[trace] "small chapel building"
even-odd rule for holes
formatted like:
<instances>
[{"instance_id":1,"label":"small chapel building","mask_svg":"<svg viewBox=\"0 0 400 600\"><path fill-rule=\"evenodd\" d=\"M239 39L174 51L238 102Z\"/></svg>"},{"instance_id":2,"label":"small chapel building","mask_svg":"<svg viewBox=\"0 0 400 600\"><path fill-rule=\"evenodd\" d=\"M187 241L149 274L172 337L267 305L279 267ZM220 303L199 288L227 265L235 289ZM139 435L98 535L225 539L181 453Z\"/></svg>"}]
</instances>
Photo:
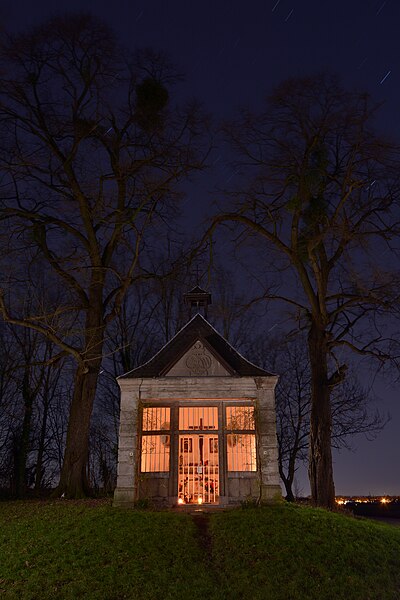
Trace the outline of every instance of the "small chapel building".
<instances>
[{"instance_id":1,"label":"small chapel building","mask_svg":"<svg viewBox=\"0 0 400 600\"><path fill-rule=\"evenodd\" d=\"M117 487L114 496L114 506L133 506L138 500L148 500L156 506L169 507L184 505L226 506L239 504L244 501L270 501L282 497L279 481L274 390L278 378L248 361L227 342L199 312L147 363L118 378L121 394ZM185 298L198 310L210 303L210 295L197 286Z\"/></svg>"}]
</instances>

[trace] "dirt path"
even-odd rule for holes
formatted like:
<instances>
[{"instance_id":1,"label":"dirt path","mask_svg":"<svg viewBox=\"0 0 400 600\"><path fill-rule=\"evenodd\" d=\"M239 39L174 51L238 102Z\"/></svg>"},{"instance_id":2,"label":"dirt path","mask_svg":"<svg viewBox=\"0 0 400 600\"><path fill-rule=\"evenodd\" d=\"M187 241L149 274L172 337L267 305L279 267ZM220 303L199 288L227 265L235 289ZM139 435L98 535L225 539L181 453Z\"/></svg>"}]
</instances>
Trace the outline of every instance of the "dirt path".
<instances>
[{"instance_id":1,"label":"dirt path","mask_svg":"<svg viewBox=\"0 0 400 600\"><path fill-rule=\"evenodd\" d=\"M209 514L202 512L197 513L193 513L191 516L194 523L196 527L198 535L198 539L199 545L205 554L205 559L210 565L212 562L212 539L209 530Z\"/></svg>"}]
</instances>

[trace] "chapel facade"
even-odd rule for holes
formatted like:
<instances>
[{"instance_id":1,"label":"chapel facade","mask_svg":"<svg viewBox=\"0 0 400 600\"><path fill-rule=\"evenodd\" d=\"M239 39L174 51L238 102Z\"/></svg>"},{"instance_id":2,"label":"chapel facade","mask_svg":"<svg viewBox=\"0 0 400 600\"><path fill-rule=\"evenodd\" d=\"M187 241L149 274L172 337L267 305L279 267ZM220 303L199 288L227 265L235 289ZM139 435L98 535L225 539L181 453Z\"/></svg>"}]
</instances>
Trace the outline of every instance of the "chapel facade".
<instances>
[{"instance_id":1,"label":"chapel facade","mask_svg":"<svg viewBox=\"0 0 400 600\"><path fill-rule=\"evenodd\" d=\"M133 506L138 500L148 500L156 506L167 507L183 505L226 506L239 504L244 501L272 501L282 496L279 481L274 388L278 378L246 360L223 338L201 314L197 313L151 360L118 378L121 394L117 487L114 496L114 506ZM209 294L197 287L186 296L197 310L210 302Z\"/></svg>"}]
</instances>

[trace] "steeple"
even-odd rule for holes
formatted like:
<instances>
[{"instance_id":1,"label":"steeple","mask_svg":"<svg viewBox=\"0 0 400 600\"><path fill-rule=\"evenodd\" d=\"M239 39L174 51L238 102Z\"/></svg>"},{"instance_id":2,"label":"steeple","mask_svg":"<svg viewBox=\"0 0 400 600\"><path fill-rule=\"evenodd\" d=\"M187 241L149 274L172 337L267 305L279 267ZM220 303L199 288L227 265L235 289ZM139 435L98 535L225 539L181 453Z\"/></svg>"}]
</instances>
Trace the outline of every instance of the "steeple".
<instances>
[{"instance_id":1,"label":"steeple","mask_svg":"<svg viewBox=\"0 0 400 600\"><path fill-rule=\"evenodd\" d=\"M184 295L184 300L186 304L190 307L190 319L194 314L203 312L204 317L207 319L208 306L211 304L211 294L203 289L196 285L193 289Z\"/></svg>"}]
</instances>

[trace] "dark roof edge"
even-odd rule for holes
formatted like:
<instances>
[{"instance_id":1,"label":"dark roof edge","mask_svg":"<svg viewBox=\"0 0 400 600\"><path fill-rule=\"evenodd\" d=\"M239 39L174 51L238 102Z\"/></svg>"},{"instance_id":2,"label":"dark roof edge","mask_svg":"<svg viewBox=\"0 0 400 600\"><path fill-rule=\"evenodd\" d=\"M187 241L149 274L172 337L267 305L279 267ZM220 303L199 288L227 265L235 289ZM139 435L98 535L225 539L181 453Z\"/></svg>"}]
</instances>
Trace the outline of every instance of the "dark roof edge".
<instances>
[{"instance_id":1,"label":"dark roof edge","mask_svg":"<svg viewBox=\"0 0 400 600\"><path fill-rule=\"evenodd\" d=\"M200 313L196 313L174 336L167 342L148 360L144 363L117 377L116 379L127 377L131 373L136 370L144 367L154 360L167 346L171 344L176 337L199 315L201 317Z\"/></svg>"},{"instance_id":2,"label":"dark roof edge","mask_svg":"<svg viewBox=\"0 0 400 600\"><path fill-rule=\"evenodd\" d=\"M237 372L237 376L242 377L273 377L277 376L276 374L267 372L266 370L256 365L247 359L226 340L200 313L196 313L187 323L146 362L117 377L117 379L127 378L136 371L145 367L154 361L166 348L172 344L177 337L181 335L188 326L195 320L199 318L204 322L206 326L213 330L218 337L230 348L233 353L239 356L242 361L251 367L261 372L260 374L248 375L241 375ZM230 370L236 373L235 369L231 365L228 370ZM210 347L209 342L206 346ZM215 351L211 353L215 355ZM219 359L223 359L222 355ZM135 378L134 374L131 378ZM163 375L159 375L159 377L163 377ZM156 376L148 378L156 378Z\"/></svg>"}]
</instances>

